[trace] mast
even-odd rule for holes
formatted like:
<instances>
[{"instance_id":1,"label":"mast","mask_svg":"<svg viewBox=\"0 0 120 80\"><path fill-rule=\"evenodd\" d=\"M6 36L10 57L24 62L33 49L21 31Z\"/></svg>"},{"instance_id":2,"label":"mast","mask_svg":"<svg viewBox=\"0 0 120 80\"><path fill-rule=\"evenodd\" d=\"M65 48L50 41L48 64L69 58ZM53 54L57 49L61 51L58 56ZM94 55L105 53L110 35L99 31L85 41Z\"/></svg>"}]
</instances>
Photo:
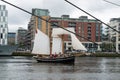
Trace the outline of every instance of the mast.
<instances>
[{"instance_id":1,"label":"mast","mask_svg":"<svg viewBox=\"0 0 120 80\"><path fill-rule=\"evenodd\" d=\"M62 45L61 43L62 47L62 54L64 54L64 34L59 35L60 39L61 37L62 43Z\"/></svg>"},{"instance_id":2,"label":"mast","mask_svg":"<svg viewBox=\"0 0 120 80\"><path fill-rule=\"evenodd\" d=\"M62 54L64 54L64 34L61 35L62 43Z\"/></svg>"},{"instance_id":3,"label":"mast","mask_svg":"<svg viewBox=\"0 0 120 80\"><path fill-rule=\"evenodd\" d=\"M52 36L52 30L50 26L50 37L49 35L50 39L50 55L52 55L52 43L53 45L52 40L51 34Z\"/></svg>"}]
</instances>

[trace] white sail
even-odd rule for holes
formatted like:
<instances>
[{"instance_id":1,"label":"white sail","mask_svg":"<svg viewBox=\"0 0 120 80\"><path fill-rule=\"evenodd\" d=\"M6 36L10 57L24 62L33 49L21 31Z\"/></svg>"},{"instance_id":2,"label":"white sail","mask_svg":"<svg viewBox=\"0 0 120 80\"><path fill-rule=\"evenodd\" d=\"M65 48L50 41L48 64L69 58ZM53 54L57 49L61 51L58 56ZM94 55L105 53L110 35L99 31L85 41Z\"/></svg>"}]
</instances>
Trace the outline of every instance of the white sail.
<instances>
[{"instance_id":1,"label":"white sail","mask_svg":"<svg viewBox=\"0 0 120 80\"><path fill-rule=\"evenodd\" d=\"M35 37L34 42L32 53L35 54L50 54L50 44L49 37L45 34L39 30L37 28L37 33L35 33Z\"/></svg>"},{"instance_id":2,"label":"white sail","mask_svg":"<svg viewBox=\"0 0 120 80\"><path fill-rule=\"evenodd\" d=\"M77 38L75 35L61 28L54 28L52 34L53 37L58 37L56 36L66 34L71 35L71 39L72 37L71 41L72 39L72 45L73 49L80 50L87 51L87 50L84 46ZM74 28L64 28L72 32L75 32Z\"/></svg>"},{"instance_id":3,"label":"white sail","mask_svg":"<svg viewBox=\"0 0 120 80\"><path fill-rule=\"evenodd\" d=\"M84 46L77 38L74 34L71 33L71 37L73 49L80 50L87 51L87 50Z\"/></svg>"},{"instance_id":4,"label":"white sail","mask_svg":"<svg viewBox=\"0 0 120 80\"><path fill-rule=\"evenodd\" d=\"M62 54L62 39L58 37L53 37L52 48L52 54L59 54L61 52Z\"/></svg>"}]
</instances>

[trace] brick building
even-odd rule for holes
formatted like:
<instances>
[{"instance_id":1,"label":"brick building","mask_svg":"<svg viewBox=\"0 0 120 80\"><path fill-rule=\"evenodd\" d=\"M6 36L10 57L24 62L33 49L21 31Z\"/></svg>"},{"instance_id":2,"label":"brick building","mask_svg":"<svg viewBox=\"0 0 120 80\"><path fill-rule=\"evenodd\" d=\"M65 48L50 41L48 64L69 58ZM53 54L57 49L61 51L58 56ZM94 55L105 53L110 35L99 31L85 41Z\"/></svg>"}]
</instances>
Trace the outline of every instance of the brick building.
<instances>
[{"instance_id":1,"label":"brick building","mask_svg":"<svg viewBox=\"0 0 120 80\"><path fill-rule=\"evenodd\" d=\"M62 27L71 27L75 28L76 33L80 35L81 36L83 36L81 37L78 37L78 38L85 46L88 50L88 51L92 52L97 50L98 49L98 45L96 45L92 43L93 42L97 42L95 43L101 44L102 30L102 26L100 22L96 20L92 19L88 19L88 17L86 16L82 16L78 18L70 18L69 15L63 15L60 17L51 17L50 19L51 23L53 23ZM72 50L71 43L69 36L65 35L64 34L64 39L65 43L66 47L65 45L65 50ZM51 25L52 29L53 28L57 26ZM84 37L85 38L81 38L83 37ZM89 41L93 41L91 42Z\"/></svg>"}]
</instances>

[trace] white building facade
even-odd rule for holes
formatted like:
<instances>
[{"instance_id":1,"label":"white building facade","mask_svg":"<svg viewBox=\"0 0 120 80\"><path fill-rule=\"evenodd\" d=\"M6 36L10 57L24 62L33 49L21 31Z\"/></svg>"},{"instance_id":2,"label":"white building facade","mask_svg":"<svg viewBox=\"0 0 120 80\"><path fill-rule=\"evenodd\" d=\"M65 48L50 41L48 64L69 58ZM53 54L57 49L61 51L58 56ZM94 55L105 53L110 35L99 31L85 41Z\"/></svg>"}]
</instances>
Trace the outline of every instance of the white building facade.
<instances>
[{"instance_id":1,"label":"white building facade","mask_svg":"<svg viewBox=\"0 0 120 80\"><path fill-rule=\"evenodd\" d=\"M109 33L107 33L111 36L109 36L111 40L113 40L114 43L116 48L116 52L118 52L119 54L120 50L120 33L117 32L109 28ZM109 25L113 28L120 32L120 18L112 18L110 21Z\"/></svg>"},{"instance_id":2,"label":"white building facade","mask_svg":"<svg viewBox=\"0 0 120 80\"><path fill-rule=\"evenodd\" d=\"M8 41L7 42L8 29L8 11L6 10L6 6L4 5L0 5L0 45L7 45Z\"/></svg>"}]
</instances>

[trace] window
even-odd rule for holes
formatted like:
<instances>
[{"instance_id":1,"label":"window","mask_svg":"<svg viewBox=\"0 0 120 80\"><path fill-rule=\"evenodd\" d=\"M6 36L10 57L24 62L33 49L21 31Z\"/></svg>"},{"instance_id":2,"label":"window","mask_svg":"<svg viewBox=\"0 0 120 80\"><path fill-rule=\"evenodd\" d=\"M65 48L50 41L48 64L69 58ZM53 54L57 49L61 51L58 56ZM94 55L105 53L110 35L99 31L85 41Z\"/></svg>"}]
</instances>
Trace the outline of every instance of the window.
<instances>
[{"instance_id":1,"label":"window","mask_svg":"<svg viewBox=\"0 0 120 80\"><path fill-rule=\"evenodd\" d=\"M90 38L92 37L88 37L88 40L92 39Z\"/></svg>"},{"instance_id":2,"label":"window","mask_svg":"<svg viewBox=\"0 0 120 80\"><path fill-rule=\"evenodd\" d=\"M88 34L88 37L91 37L91 34Z\"/></svg>"},{"instance_id":3,"label":"window","mask_svg":"<svg viewBox=\"0 0 120 80\"><path fill-rule=\"evenodd\" d=\"M59 25L59 22L52 22L52 25L50 25L54 28L58 26L55 25Z\"/></svg>"},{"instance_id":4,"label":"window","mask_svg":"<svg viewBox=\"0 0 120 80\"><path fill-rule=\"evenodd\" d=\"M91 27L91 23L88 23L88 27Z\"/></svg>"},{"instance_id":5,"label":"window","mask_svg":"<svg viewBox=\"0 0 120 80\"><path fill-rule=\"evenodd\" d=\"M5 33L5 29L3 29L3 33Z\"/></svg>"},{"instance_id":6,"label":"window","mask_svg":"<svg viewBox=\"0 0 120 80\"><path fill-rule=\"evenodd\" d=\"M1 16L3 16L3 12L1 12Z\"/></svg>"},{"instance_id":7,"label":"window","mask_svg":"<svg viewBox=\"0 0 120 80\"><path fill-rule=\"evenodd\" d=\"M74 22L68 22L68 27L76 27L76 23Z\"/></svg>"},{"instance_id":8,"label":"window","mask_svg":"<svg viewBox=\"0 0 120 80\"><path fill-rule=\"evenodd\" d=\"M68 36L68 40L71 40L71 36L69 34Z\"/></svg>"},{"instance_id":9,"label":"window","mask_svg":"<svg viewBox=\"0 0 120 80\"><path fill-rule=\"evenodd\" d=\"M71 47L68 47L68 51L71 51L72 50Z\"/></svg>"},{"instance_id":10,"label":"window","mask_svg":"<svg viewBox=\"0 0 120 80\"><path fill-rule=\"evenodd\" d=\"M5 24L5 28L7 28L7 24Z\"/></svg>"},{"instance_id":11,"label":"window","mask_svg":"<svg viewBox=\"0 0 120 80\"><path fill-rule=\"evenodd\" d=\"M96 41L99 41L99 37L97 35L96 37Z\"/></svg>"},{"instance_id":12,"label":"window","mask_svg":"<svg viewBox=\"0 0 120 80\"><path fill-rule=\"evenodd\" d=\"M92 43L89 43L89 48L93 47L92 46Z\"/></svg>"},{"instance_id":13,"label":"window","mask_svg":"<svg viewBox=\"0 0 120 80\"><path fill-rule=\"evenodd\" d=\"M2 29L3 27L3 25L0 26Z\"/></svg>"},{"instance_id":14,"label":"window","mask_svg":"<svg viewBox=\"0 0 120 80\"><path fill-rule=\"evenodd\" d=\"M88 30L91 30L91 27L88 27Z\"/></svg>"},{"instance_id":15,"label":"window","mask_svg":"<svg viewBox=\"0 0 120 80\"><path fill-rule=\"evenodd\" d=\"M3 7L3 10L5 10L5 4Z\"/></svg>"},{"instance_id":16,"label":"window","mask_svg":"<svg viewBox=\"0 0 120 80\"><path fill-rule=\"evenodd\" d=\"M68 45L71 45L71 43L68 43Z\"/></svg>"},{"instance_id":17,"label":"window","mask_svg":"<svg viewBox=\"0 0 120 80\"><path fill-rule=\"evenodd\" d=\"M7 10L5 13L5 16L9 15L8 14Z\"/></svg>"},{"instance_id":18,"label":"window","mask_svg":"<svg viewBox=\"0 0 120 80\"><path fill-rule=\"evenodd\" d=\"M97 30L96 32L96 36L99 36L99 32Z\"/></svg>"},{"instance_id":19,"label":"window","mask_svg":"<svg viewBox=\"0 0 120 80\"><path fill-rule=\"evenodd\" d=\"M1 4L0 6L0 11L1 9Z\"/></svg>"},{"instance_id":20,"label":"window","mask_svg":"<svg viewBox=\"0 0 120 80\"><path fill-rule=\"evenodd\" d=\"M96 24L96 31L99 31L99 24Z\"/></svg>"},{"instance_id":21,"label":"window","mask_svg":"<svg viewBox=\"0 0 120 80\"><path fill-rule=\"evenodd\" d=\"M6 20L4 16L3 18L3 22L7 21Z\"/></svg>"},{"instance_id":22,"label":"window","mask_svg":"<svg viewBox=\"0 0 120 80\"><path fill-rule=\"evenodd\" d=\"M1 32L1 40L3 38L3 34Z\"/></svg>"}]
</instances>

